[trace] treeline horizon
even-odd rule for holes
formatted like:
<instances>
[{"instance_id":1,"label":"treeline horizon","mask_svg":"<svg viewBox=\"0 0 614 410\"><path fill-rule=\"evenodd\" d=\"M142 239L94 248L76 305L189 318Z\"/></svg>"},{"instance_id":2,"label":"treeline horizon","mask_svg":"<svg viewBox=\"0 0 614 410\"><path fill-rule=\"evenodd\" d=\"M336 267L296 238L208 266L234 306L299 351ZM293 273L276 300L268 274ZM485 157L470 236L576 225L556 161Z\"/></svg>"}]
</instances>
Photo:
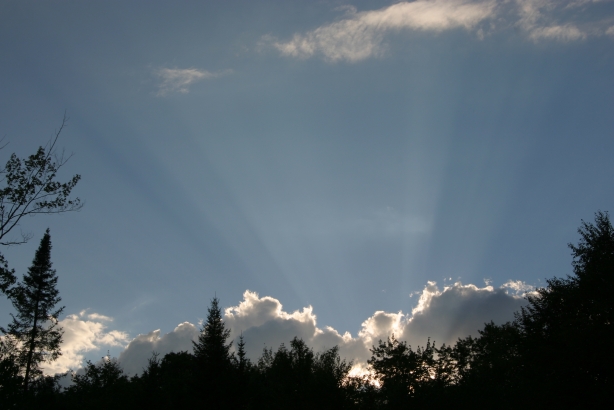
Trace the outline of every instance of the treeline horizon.
<instances>
[{"instance_id":1,"label":"treeline horizon","mask_svg":"<svg viewBox=\"0 0 614 410\"><path fill-rule=\"evenodd\" d=\"M136 408L159 409L187 407L222 409L363 409L448 408L452 406L483 408L606 408L614 405L614 230L607 212L597 211L593 222L582 222L578 230L580 237L578 244L570 244L573 273L564 278L551 277L546 286L526 295L526 305L514 314L514 320L501 324L485 323L478 336L459 338L454 344L438 346L428 338L422 346L413 347L393 335L372 346L367 375L349 375L353 363L340 356L338 346L317 353L297 336L275 349L267 347L255 362L246 357L246 343L240 335L234 352L217 297L213 298L192 351L171 352L163 356L153 352L141 374L129 377L116 359L109 356L97 363L88 361L82 371L52 376L43 375L42 366L55 360L61 355L62 331L58 319L64 308L56 286L58 278L51 262L51 236L48 228L41 240L31 266L20 281L0 253L0 290L12 303L14 310L6 327L0 326L0 409L81 409ZM7 235L25 215L61 213L81 209L80 199L69 196L80 177L76 175L66 183L56 181L57 170L67 162L55 154L54 147L65 121L53 140L25 160L12 155L1 171L6 186L0 190L0 245L13 245L26 242L31 236L11 241ZM66 388L60 387L60 378L70 375L72 384Z\"/></svg>"},{"instance_id":2,"label":"treeline horizon","mask_svg":"<svg viewBox=\"0 0 614 410\"><path fill-rule=\"evenodd\" d=\"M614 268L614 231L607 212L596 212L594 224L583 222L578 231L582 237L577 245L571 245L573 276L547 279L547 286L526 297L527 305L515 314L515 319L504 324L486 323L477 337L460 338L454 345L437 346L429 340L415 349L392 336L372 347L368 367L370 374L350 377L352 362L340 357L337 346L317 353L298 337L275 349L265 348L259 359L254 362L247 358L245 344L241 335L234 352L216 296L212 301L192 352L172 352L161 357L154 351L141 375L127 376L117 359L108 356L98 363L88 361L82 372L71 374L72 384L65 389L59 386L60 375L46 377L39 372L29 380L29 388L25 389L26 376L17 359L12 364L6 351L2 351L0 371L0 401L5 408L69 409L86 408L178 408L182 407L256 409L315 408L350 409L443 408L452 405L505 408L554 406L566 408L600 408L612 403L613 335L612 331ZM47 232L36 255L46 246Z\"/></svg>"}]
</instances>

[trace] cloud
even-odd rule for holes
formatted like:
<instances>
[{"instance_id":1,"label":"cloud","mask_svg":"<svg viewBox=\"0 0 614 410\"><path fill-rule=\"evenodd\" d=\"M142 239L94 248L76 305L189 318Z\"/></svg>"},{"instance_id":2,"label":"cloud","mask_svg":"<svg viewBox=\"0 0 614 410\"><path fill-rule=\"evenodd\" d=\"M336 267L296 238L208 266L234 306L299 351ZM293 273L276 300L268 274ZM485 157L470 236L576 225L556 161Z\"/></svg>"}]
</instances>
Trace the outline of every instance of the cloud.
<instances>
[{"instance_id":1,"label":"cloud","mask_svg":"<svg viewBox=\"0 0 614 410\"><path fill-rule=\"evenodd\" d=\"M377 10L358 12L353 8L345 8L344 17L335 22L326 24L306 33L297 33L288 41L281 41L269 35L262 38L262 43L271 45L283 55L302 59L318 56L332 62L342 61L355 62L369 58L382 56L387 49L386 36L391 33L406 30L430 32L439 32L456 29L474 30L477 38L481 40L494 31L519 27L526 37L534 42L544 40L567 42L585 39L590 35L601 35L612 32L612 28L604 26L603 15L593 7L598 3L603 3L611 0L515 0L499 2L492 0L417 0L410 2L402 2Z\"/></svg>"},{"instance_id":2,"label":"cloud","mask_svg":"<svg viewBox=\"0 0 614 410\"><path fill-rule=\"evenodd\" d=\"M577 27L570 25L563 26L558 26L542 27L536 28L531 31L530 36L533 40L546 39L553 39L563 41L569 41L585 39L587 35L579 30Z\"/></svg>"},{"instance_id":3,"label":"cloud","mask_svg":"<svg viewBox=\"0 0 614 410\"><path fill-rule=\"evenodd\" d=\"M124 370L127 374L132 375L142 372L153 352L159 353L161 357L170 352L193 351L192 341L197 339L199 332L198 328L194 325L187 322L179 324L172 332L160 336L160 331L159 329L143 335L139 335L130 342L126 348L120 355L118 359Z\"/></svg>"},{"instance_id":4,"label":"cloud","mask_svg":"<svg viewBox=\"0 0 614 410\"><path fill-rule=\"evenodd\" d=\"M461 0L419 0L412 2L401 2L379 10L359 12L350 9L348 18L318 28L305 34L297 34L288 42L273 41L273 46L285 55L303 58L311 57L319 53L331 61L345 60L350 61L358 61L370 57L382 55L384 34L391 31L405 29L439 32L445 30L458 28L471 29L492 14L495 6L495 1L483 1L475 3Z\"/></svg>"},{"instance_id":5,"label":"cloud","mask_svg":"<svg viewBox=\"0 0 614 410\"><path fill-rule=\"evenodd\" d=\"M412 310L412 314L405 317L406 321L402 325L402 331L399 335L401 339L408 341L413 346L424 345L429 337L440 345L444 343L453 344L460 337L471 335L476 336L485 323L492 321L499 324L504 323L513 319L513 312L518 311L525 303L523 290L528 291L534 289L520 281L511 281L498 288L487 286L481 288L472 284L464 285L459 281L440 290L434 282L429 282L423 291L417 306Z\"/></svg>"},{"instance_id":6,"label":"cloud","mask_svg":"<svg viewBox=\"0 0 614 410\"><path fill-rule=\"evenodd\" d=\"M370 348L393 334L399 339L408 341L413 347L425 345L429 337L438 344L453 344L459 337L476 336L485 323L492 321L500 324L513 319L513 313L525 304L524 294L534 291L533 287L521 281L509 281L498 288L487 286L481 288L472 284L464 285L458 282L440 289L435 282L429 281L421 292L417 303L410 313L377 311L363 322L357 334L353 336L347 331L342 334L331 327L318 327L313 307L309 306L293 312L286 312L279 300L269 296L260 297L256 292L245 291L241 302L237 305L226 308L224 314L225 325L231 330L230 339L235 341L242 334L246 343L247 356L256 361L265 347L276 350L282 342L286 344L295 336L301 338L317 352L339 345L340 355L347 360L353 360L358 372L363 371L370 356ZM136 337L120 355L119 360L129 374L140 373L154 350L162 355L172 351L192 351L192 341L196 340L199 330L195 325L185 322L176 327L173 331L162 336L158 330Z\"/></svg>"},{"instance_id":7,"label":"cloud","mask_svg":"<svg viewBox=\"0 0 614 410\"><path fill-rule=\"evenodd\" d=\"M83 365L84 353L89 351L102 349L104 347L124 346L129 340L128 334L124 332L116 330L107 331L107 326L104 322L111 322L113 319L109 317L95 313L88 313L84 310L77 314L68 315L65 319L61 320L58 324L64 329L63 341L61 348L62 355L55 361L51 363L45 363L42 367L45 374L52 375L58 373L63 373L71 369L75 369Z\"/></svg>"},{"instance_id":8,"label":"cloud","mask_svg":"<svg viewBox=\"0 0 614 410\"><path fill-rule=\"evenodd\" d=\"M194 68L181 69L177 68L160 68L154 73L159 80L157 96L164 96L170 93L189 93L189 87L195 83L203 80L216 78L231 73L233 70L227 70L215 72L211 72Z\"/></svg>"}]
</instances>

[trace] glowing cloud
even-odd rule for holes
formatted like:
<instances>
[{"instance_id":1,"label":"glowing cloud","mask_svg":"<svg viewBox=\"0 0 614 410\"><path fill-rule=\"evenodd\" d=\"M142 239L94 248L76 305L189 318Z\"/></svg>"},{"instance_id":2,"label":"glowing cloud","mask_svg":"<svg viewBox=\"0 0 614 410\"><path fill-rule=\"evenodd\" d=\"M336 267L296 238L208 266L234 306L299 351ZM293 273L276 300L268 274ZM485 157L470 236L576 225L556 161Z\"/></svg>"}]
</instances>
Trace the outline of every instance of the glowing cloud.
<instances>
[{"instance_id":1,"label":"glowing cloud","mask_svg":"<svg viewBox=\"0 0 614 410\"><path fill-rule=\"evenodd\" d=\"M247 354L253 361L260 356L264 347L276 349L282 343L287 343L296 335L317 351L339 345L341 357L354 361L356 373L365 368L370 355L370 348L393 334L399 339L408 341L414 347L425 344L429 337L439 345L443 343L452 344L459 338L477 334L486 322L503 323L513 319L513 313L525 303L523 296L534 288L520 281L510 281L496 289L491 286L480 288L472 284L464 285L459 282L440 289L435 282L429 282L422 291L417 305L410 314L377 311L363 322L358 334L354 337L348 332L342 334L331 327L318 328L316 317L311 306L290 313L285 311L280 301L270 296L261 297L255 292L245 291L239 304L225 309L224 322L231 331L231 339L235 340L242 334L246 343ZM136 337L120 355L119 360L130 375L142 371L153 351L163 354L173 351L192 351L192 342L198 336L198 329L192 324L185 322L163 337L158 330Z\"/></svg>"},{"instance_id":2,"label":"glowing cloud","mask_svg":"<svg viewBox=\"0 0 614 410\"><path fill-rule=\"evenodd\" d=\"M612 27L608 27L598 12L593 13L591 6L603 1L577 0L519 0L500 2L489 0L417 0L410 2L401 2L382 9L358 12L353 8L346 8L346 15L338 21L324 25L306 33L297 33L288 41L281 41L271 36L263 36L263 44L270 44L283 55L298 58L308 58L320 55L325 59L332 62L343 61L355 62L369 58L382 56L386 50L385 37L390 33L405 30L439 32L455 29L475 30L476 38L482 40L493 31L519 27L529 39L535 42L545 40L567 42L585 39L590 35L612 34Z\"/></svg>"},{"instance_id":3,"label":"glowing cloud","mask_svg":"<svg viewBox=\"0 0 614 410\"><path fill-rule=\"evenodd\" d=\"M123 346L130 340L128 334L124 332L116 330L106 331L107 326L104 322L111 322L113 318L95 313L88 313L84 310L77 314L69 315L58 323L64 329L63 342L61 348L62 355L55 361L51 363L46 363L43 367L44 373L50 375L58 373L63 373L69 370L78 368L83 365L84 353L89 351L102 349L104 347Z\"/></svg>"},{"instance_id":4,"label":"glowing cloud","mask_svg":"<svg viewBox=\"0 0 614 410\"><path fill-rule=\"evenodd\" d=\"M326 59L333 61L343 60L356 61L381 54L384 33L392 30L409 29L427 31L440 31L456 28L472 29L480 22L493 14L495 1L485 1L474 3L461 0L439 0L433 1L419 0L414 2L402 2L380 10L362 12L358 13L352 10L349 17L334 23L320 27L303 35L297 34L288 42L273 42L274 47L285 55L303 58L311 57L317 53L323 54Z\"/></svg>"}]
</instances>

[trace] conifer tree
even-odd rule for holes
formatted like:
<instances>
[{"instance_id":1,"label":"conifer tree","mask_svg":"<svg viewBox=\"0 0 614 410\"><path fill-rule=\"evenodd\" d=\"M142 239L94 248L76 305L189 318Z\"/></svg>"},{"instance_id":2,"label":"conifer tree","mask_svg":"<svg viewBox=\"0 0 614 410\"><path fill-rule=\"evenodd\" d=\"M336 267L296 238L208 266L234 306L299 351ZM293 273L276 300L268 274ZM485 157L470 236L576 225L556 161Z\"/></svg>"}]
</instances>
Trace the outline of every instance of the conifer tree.
<instances>
[{"instance_id":1,"label":"conifer tree","mask_svg":"<svg viewBox=\"0 0 614 410\"><path fill-rule=\"evenodd\" d=\"M246 357L245 344L243 336L242 337L242 333L239 338L239 341L237 345L237 367L241 375L245 373L246 369L250 367L250 360Z\"/></svg>"},{"instance_id":2,"label":"conifer tree","mask_svg":"<svg viewBox=\"0 0 614 410\"><path fill-rule=\"evenodd\" d=\"M49 229L47 229L36 252L32 265L24 276L22 282L17 285L11 293L12 302L17 314L11 314L12 320L7 329L0 327L0 331L6 336L19 342L20 348L17 353L16 361L24 380L24 390L28 391L28 386L32 378L42 373L39 367L42 362L55 360L61 355L60 348L63 332L58 325L58 318L65 307L55 308L61 299L56 288L58 278L50 260L51 244Z\"/></svg>"},{"instance_id":3,"label":"conifer tree","mask_svg":"<svg viewBox=\"0 0 614 410\"><path fill-rule=\"evenodd\" d=\"M233 342L225 344L230 335L230 330L226 328L222 318L222 314L218 298L214 297L208 310L208 315L199 335L197 342L193 342L197 376L198 390L207 394L208 400L212 408L221 407L229 407L227 392L232 381L232 363L234 355L229 352Z\"/></svg>"},{"instance_id":4,"label":"conifer tree","mask_svg":"<svg viewBox=\"0 0 614 410\"><path fill-rule=\"evenodd\" d=\"M208 310L208 315L199 335L197 342L193 342L194 350L194 355L199 362L208 367L218 367L223 364L230 364L230 349L233 343L225 344L230 335L230 330L226 329L222 317L221 309L219 306L219 299L215 296Z\"/></svg>"}]
</instances>

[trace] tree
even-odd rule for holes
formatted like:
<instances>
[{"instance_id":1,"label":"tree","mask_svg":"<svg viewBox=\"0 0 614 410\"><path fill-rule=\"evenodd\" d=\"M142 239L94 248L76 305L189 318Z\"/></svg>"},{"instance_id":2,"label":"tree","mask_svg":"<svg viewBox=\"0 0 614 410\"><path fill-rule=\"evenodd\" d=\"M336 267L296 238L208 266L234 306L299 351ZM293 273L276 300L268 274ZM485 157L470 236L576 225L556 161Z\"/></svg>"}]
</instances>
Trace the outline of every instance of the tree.
<instances>
[{"instance_id":1,"label":"tree","mask_svg":"<svg viewBox=\"0 0 614 410\"><path fill-rule=\"evenodd\" d=\"M233 343L225 344L230 335L230 330L226 329L222 318L221 309L219 306L219 299L215 296L208 310L208 315L206 321L201 329L197 342L193 342L194 350L194 355L199 362L208 367L218 368L228 366L231 362L230 349Z\"/></svg>"},{"instance_id":2,"label":"tree","mask_svg":"<svg viewBox=\"0 0 614 410\"><path fill-rule=\"evenodd\" d=\"M82 374L72 373L72 380L73 384L68 388L66 393L68 404L68 408L108 409L109 408L133 408L134 404L131 404L130 389L130 382L128 378L125 374L117 359L111 357L107 354L99 363L95 364L88 360Z\"/></svg>"},{"instance_id":3,"label":"tree","mask_svg":"<svg viewBox=\"0 0 614 410\"><path fill-rule=\"evenodd\" d=\"M235 364L240 376L241 375L242 377L252 364L246 354L245 348L245 344L244 339L242 333L239 338L239 341L237 345L237 355Z\"/></svg>"},{"instance_id":4,"label":"tree","mask_svg":"<svg viewBox=\"0 0 614 410\"><path fill-rule=\"evenodd\" d=\"M614 338L613 322L614 314L614 231L607 212L596 212L594 223L583 222L578 230L580 237L578 245L568 244L572 251L574 275L563 278L548 279L546 287L537 290L536 294L527 297L528 305L517 314L516 321L523 333L522 350L523 359L528 363L523 379L529 384L537 381L541 383L540 391L549 392L548 396L558 397L560 404L571 405L570 400L576 400L575 405L590 401L598 407L612 401L610 392L614 383L614 355L611 348Z\"/></svg>"},{"instance_id":5,"label":"tree","mask_svg":"<svg viewBox=\"0 0 614 410\"><path fill-rule=\"evenodd\" d=\"M197 341L193 342L196 365L197 381L200 384L199 389L207 392L209 402L212 407L221 406L229 400L229 396L224 393L229 389L229 384L232 377L232 356L230 352L232 342L227 344L226 342L230 335L230 330L225 328L220 307L218 298L214 297L208 310L208 316L201 330Z\"/></svg>"},{"instance_id":6,"label":"tree","mask_svg":"<svg viewBox=\"0 0 614 410\"><path fill-rule=\"evenodd\" d=\"M7 329L0 327L0 331L7 337L16 341L20 347L17 352L16 361L19 368L24 377L24 391L28 391L28 385L33 376L37 376L42 373L39 366L42 362L55 360L61 355L60 348L63 333L58 324L58 318L65 307L58 308L54 307L62 300L56 287L58 278L51 262L51 243L49 229L47 229L36 252L32 265L23 279L11 292L11 296L16 315L11 314L12 320Z\"/></svg>"},{"instance_id":7,"label":"tree","mask_svg":"<svg viewBox=\"0 0 614 410\"><path fill-rule=\"evenodd\" d=\"M71 192L80 179L80 175L75 175L68 181L63 183L56 180L57 173L71 157L65 157L64 152L58 154L56 150L57 141L68 120L65 115L59 128L47 144L38 148L36 153L23 160L13 153L4 167L0 169L1 181L7 185L0 190L0 244L5 245L25 243L31 236L27 234L22 234L22 240L6 240L7 236L19 223L22 218L28 215L45 214L54 214L79 210L83 206L79 198L70 198Z\"/></svg>"},{"instance_id":8,"label":"tree","mask_svg":"<svg viewBox=\"0 0 614 410\"><path fill-rule=\"evenodd\" d=\"M371 349L372 357L367 361L381 383L381 393L388 405L393 408L407 406L411 399L419 395L432 382L431 373L434 363L435 346L429 341L424 349L420 347L415 351L404 341L400 341L393 336L385 342L380 340L378 346Z\"/></svg>"}]
</instances>

